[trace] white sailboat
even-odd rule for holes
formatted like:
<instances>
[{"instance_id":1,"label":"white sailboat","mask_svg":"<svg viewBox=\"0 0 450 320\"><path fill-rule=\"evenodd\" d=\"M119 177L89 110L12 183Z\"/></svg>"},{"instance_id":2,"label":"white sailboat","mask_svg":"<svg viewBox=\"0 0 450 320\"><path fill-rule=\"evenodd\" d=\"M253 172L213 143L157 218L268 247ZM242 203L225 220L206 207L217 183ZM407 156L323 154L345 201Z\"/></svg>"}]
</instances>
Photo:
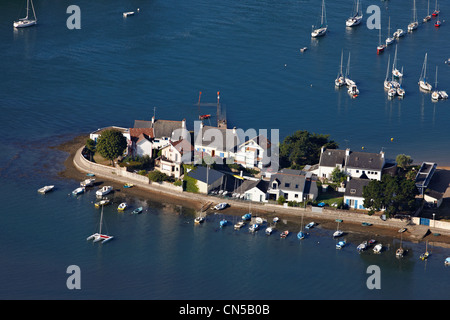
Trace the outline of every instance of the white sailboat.
<instances>
[{"instance_id":1,"label":"white sailboat","mask_svg":"<svg viewBox=\"0 0 450 320\"><path fill-rule=\"evenodd\" d=\"M390 55L389 55L387 67L386 76L384 82L384 87L387 91L388 90L392 87L391 83L392 82L388 80L389 76L390 59Z\"/></svg>"},{"instance_id":2,"label":"white sailboat","mask_svg":"<svg viewBox=\"0 0 450 320\"><path fill-rule=\"evenodd\" d=\"M338 237L342 235L343 235L343 231L339 229L339 223L342 221L340 220L336 221L338 222L337 229L333 234L333 237Z\"/></svg>"},{"instance_id":3,"label":"white sailboat","mask_svg":"<svg viewBox=\"0 0 450 320\"><path fill-rule=\"evenodd\" d=\"M320 25L319 27L315 27L313 24L313 30L311 33L311 35L313 38L322 36L326 34L327 30L326 12L325 9L325 1L323 0L322 1L321 20Z\"/></svg>"},{"instance_id":4,"label":"white sailboat","mask_svg":"<svg viewBox=\"0 0 450 320\"><path fill-rule=\"evenodd\" d=\"M426 81L426 77L427 59L427 54L426 52L423 65L420 78L419 79L419 85L420 89L424 90L428 92L432 90L432 86Z\"/></svg>"},{"instance_id":5,"label":"white sailboat","mask_svg":"<svg viewBox=\"0 0 450 320\"><path fill-rule=\"evenodd\" d=\"M429 0L428 0L427 15L423 20L423 22L427 22L431 20L431 16L429 12Z\"/></svg>"},{"instance_id":6,"label":"white sailboat","mask_svg":"<svg viewBox=\"0 0 450 320\"><path fill-rule=\"evenodd\" d=\"M417 15L416 10L416 5L415 0L413 2L413 18L411 23L409 24L408 25L408 32L411 32L417 29L418 25Z\"/></svg>"},{"instance_id":7,"label":"white sailboat","mask_svg":"<svg viewBox=\"0 0 450 320\"><path fill-rule=\"evenodd\" d=\"M396 33L395 31L393 35L394 37L394 38L398 39L403 36L405 35L405 31L402 29L400 28L396 30Z\"/></svg>"},{"instance_id":8,"label":"white sailboat","mask_svg":"<svg viewBox=\"0 0 450 320\"><path fill-rule=\"evenodd\" d=\"M390 18L389 16L388 32L388 37L387 37L385 42L387 46L388 45L389 45L393 43L395 39L393 38L395 37L391 37L390 34Z\"/></svg>"},{"instance_id":9,"label":"white sailboat","mask_svg":"<svg viewBox=\"0 0 450 320\"><path fill-rule=\"evenodd\" d=\"M379 45L377 47L377 54L379 54L383 52L384 52L385 47L386 49L386 44L382 44L381 41L381 28L380 26L379 33Z\"/></svg>"},{"instance_id":10,"label":"white sailboat","mask_svg":"<svg viewBox=\"0 0 450 320\"><path fill-rule=\"evenodd\" d=\"M353 15L346 20L346 25L347 27L351 27L359 25L361 23L363 16L361 7L360 0L356 0L356 7L354 11L353 10Z\"/></svg>"},{"instance_id":11,"label":"white sailboat","mask_svg":"<svg viewBox=\"0 0 450 320\"><path fill-rule=\"evenodd\" d=\"M350 53L349 51L348 61L346 69L346 73L344 79L347 86L349 87L353 85L356 85L354 81L349 78L350 59Z\"/></svg>"},{"instance_id":12,"label":"white sailboat","mask_svg":"<svg viewBox=\"0 0 450 320\"><path fill-rule=\"evenodd\" d=\"M93 242L97 242L101 241L104 243L113 239L113 236L105 235L107 234L102 234L102 229L103 211L103 205L102 207L101 214L100 218L99 231L98 233L95 233L88 237L87 240L93 240Z\"/></svg>"},{"instance_id":13,"label":"white sailboat","mask_svg":"<svg viewBox=\"0 0 450 320\"><path fill-rule=\"evenodd\" d=\"M440 94L438 90L437 89L437 76L438 68L436 65L436 69L435 84L434 91L432 92L431 97L432 100L436 101L440 99Z\"/></svg>"},{"instance_id":14,"label":"white sailboat","mask_svg":"<svg viewBox=\"0 0 450 320\"><path fill-rule=\"evenodd\" d=\"M16 28L22 28L29 27L37 24L37 20L35 12L34 7L32 0L27 0L27 13L25 18L22 18L17 21L14 22L13 25ZM34 18L30 18L30 4L31 2L31 6L32 16Z\"/></svg>"},{"instance_id":15,"label":"white sailboat","mask_svg":"<svg viewBox=\"0 0 450 320\"><path fill-rule=\"evenodd\" d=\"M402 86L402 79L400 79L399 86L396 88L397 94L400 98L403 98L405 95L405 91L403 87ZM403 66L402 69L401 73L403 74Z\"/></svg>"},{"instance_id":16,"label":"white sailboat","mask_svg":"<svg viewBox=\"0 0 450 320\"><path fill-rule=\"evenodd\" d=\"M342 68L343 64L343 50L341 53L341 60L340 69L337 78L335 80L335 85L336 87L340 87L344 85L345 83L345 78L343 74Z\"/></svg>"},{"instance_id":17,"label":"white sailboat","mask_svg":"<svg viewBox=\"0 0 450 320\"><path fill-rule=\"evenodd\" d=\"M392 73L395 76L393 77L399 78L403 77L403 74L398 70L397 65L397 44L396 47L394 59Z\"/></svg>"}]
</instances>

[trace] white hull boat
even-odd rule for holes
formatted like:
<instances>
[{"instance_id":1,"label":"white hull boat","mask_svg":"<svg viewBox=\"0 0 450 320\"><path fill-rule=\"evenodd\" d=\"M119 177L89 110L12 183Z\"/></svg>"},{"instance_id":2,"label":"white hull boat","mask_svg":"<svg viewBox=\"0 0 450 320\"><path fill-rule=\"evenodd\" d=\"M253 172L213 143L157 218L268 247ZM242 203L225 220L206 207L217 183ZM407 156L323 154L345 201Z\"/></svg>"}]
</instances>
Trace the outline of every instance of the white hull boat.
<instances>
[{"instance_id":1,"label":"white hull boat","mask_svg":"<svg viewBox=\"0 0 450 320\"><path fill-rule=\"evenodd\" d=\"M105 235L107 234L102 234L103 210L103 205L100 218L99 231L100 232L92 234L91 236L87 237L87 240L93 240L93 242L99 242L101 241L103 243L107 242L113 239L113 236Z\"/></svg>"},{"instance_id":2,"label":"white hull boat","mask_svg":"<svg viewBox=\"0 0 450 320\"><path fill-rule=\"evenodd\" d=\"M95 178L90 178L85 180L81 182L80 181L80 186L85 187L87 187L92 186L95 180Z\"/></svg>"},{"instance_id":3,"label":"white hull boat","mask_svg":"<svg viewBox=\"0 0 450 320\"><path fill-rule=\"evenodd\" d=\"M43 193L44 194L53 190L54 189L54 185L47 185L49 186L45 186L39 189L38 190L39 193Z\"/></svg>"},{"instance_id":4,"label":"white hull boat","mask_svg":"<svg viewBox=\"0 0 450 320\"><path fill-rule=\"evenodd\" d=\"M375 246L373 249L374 252L376 253L380 253L382 249L382 244L380 243L376 245Z\"/></svg>"},{"instance_id":5,"label":"white hull boat","mask_svg":"<svg viewBox=\"0 0 450 320\"><path fill-rule=\"evenodd\" d=\"M103 186L102 188L96 191L96 195L101 197L102 196L103 196L110 193L113 189L113 187L111 186Z\"/></svg>"},{"instance_id":6,"label":"white hull boat","mask_svg":"<svg viewBox=\"0 0 450 320\"><path fill-rule=\"evenodd\" d=\"M311 33L311 37L316 38L316 37L320 37L325 35L327 31L326 15L325 6L325 1L323 0L322 1L321 19L320 26L318 27L313 26L313 30Z\"/></svg>"},{"instance_id":7,"label":"white hull boat","mask_svg":"<svg viewBox=\"0 0 450 320\"><path fill-rule=\"evenodd\" d=\"M77 195L81 194L85 192L85 187L80 187L78 188L77 188L74 190L72 192L73 195Z\"/></svg>"},{"instance_id":8,"label":"white hull boat","mask_svg":"<svg viewBox=\"0 0 450 320\"><path fill-rule=\"evenodd\" d=\"M126 202L123 202L119 204L118 209L120 211L124 211L128 206Z\"/></svg>"},{"instance_id":9,"label":"white hull boat","mask_svg":"<svg viewBox=\"0 0 450 320\"><path fill-rule=\"evenodd\" d=\"M32 26L37 24L37 20L35 12L34 7L32 0L27 0L27 13L26 17L14 22L13 25L16 28L23 28ZM30 2L31 4L31 9L34 18L30 18L29 16L30 8Z\"/></svg>"}]
</instances>

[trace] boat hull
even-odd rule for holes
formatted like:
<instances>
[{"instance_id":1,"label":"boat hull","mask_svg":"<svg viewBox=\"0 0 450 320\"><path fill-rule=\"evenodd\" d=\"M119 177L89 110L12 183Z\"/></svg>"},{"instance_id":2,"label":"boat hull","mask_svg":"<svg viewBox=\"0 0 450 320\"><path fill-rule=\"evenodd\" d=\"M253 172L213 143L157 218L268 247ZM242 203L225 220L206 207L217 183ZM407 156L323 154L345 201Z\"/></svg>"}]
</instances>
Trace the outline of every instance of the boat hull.
<instances>
[{"instance_id":1,"label":"boat hull","mask_svg":"<svg viewBox=\"0 0 450 320\"><path fill-rule=\"evenodd\" d=\"M16 28L24 28L33 26L37 24L37 21L35 20L22 20L20 21L14 22L13 26Z\"/></svg>"}]
</instances>

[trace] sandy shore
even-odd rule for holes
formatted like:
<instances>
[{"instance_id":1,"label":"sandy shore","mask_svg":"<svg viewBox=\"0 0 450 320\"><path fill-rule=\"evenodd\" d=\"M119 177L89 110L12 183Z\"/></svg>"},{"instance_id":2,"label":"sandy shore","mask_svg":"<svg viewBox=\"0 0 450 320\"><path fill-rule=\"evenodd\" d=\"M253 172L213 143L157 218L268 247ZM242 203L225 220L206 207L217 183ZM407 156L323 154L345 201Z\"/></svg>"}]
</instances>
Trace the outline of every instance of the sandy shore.
<instances>
[{"instance_id":1,"label":"sandy shore","mask_svg":"<svg viewBox=\"0 0 450 320\"><path fill-rule=\"evenodd\" d=\"M136 197L143 200L149 200L166 204L174 205L178 205L198 211L207 201L199 201L198 198L188 196L184 193L182 197L176 194L163 193L157 190L150 190L146 188L135 187L127 189L123 189L123 183L112 179L99 178L97 183L108 184L112 184L115 190L119 190L125 196L129 196ZM371 226L362 226L360 222L353 222L346 218L344 222L339 227L348 234L346 236L349 241L363 239L373 238L400 239L400 235L398 232L399 227L380 226L375 224ZM88 135L82 135L53 148L55 148L68 154L64 162L65 169L59 173L60 178L72 179L78 181L83 181L86 177L86 173L80 171L73 165L73 159L76 153L86 142ZM296 233L300 229L301 221L301 215L297 210L295 213L288 210L278 210L272 207L266 208L260 205L252 205L252 213L267 219L267 221L272 221L273 217L278 216L283 222L279 229L289 229ZM405 221L405 226L407 230L403 235L403 240L415 241L414 242L427 240L434 245L446 247L450 247L450 233L438 231L441 235L437 236L433 235L434 230L425 234L424 226L407 226ZM311 212L304 211L304 224L313 221L317 223L318 227L331 230L336 229L337 224L334 217L323 214L318 218L316 214L311 216ZM224 214L230 215L241 216L249 211L248 203L232 202L231 206L223 211ZM221 200L215 198L203 196L203 199L207 199L215 203ZM206 213L213 214L212 209ZM357 215L361 218L361 213Z\"/></svg>"}]
</instances>

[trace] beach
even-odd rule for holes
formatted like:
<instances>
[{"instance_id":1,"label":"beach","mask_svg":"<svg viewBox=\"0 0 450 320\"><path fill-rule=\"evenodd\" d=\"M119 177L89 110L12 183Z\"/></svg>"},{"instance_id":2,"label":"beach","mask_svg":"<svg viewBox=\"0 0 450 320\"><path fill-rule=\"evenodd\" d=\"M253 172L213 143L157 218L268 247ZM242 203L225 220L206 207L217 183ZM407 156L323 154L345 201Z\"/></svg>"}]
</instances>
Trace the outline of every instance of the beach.
<instances>
[{"instance_id":1,"label":"beach","mask_svg":"<svg viewBox=\"0 0 450 320\"><path fill-rule=\"evenodd\" d=\"M192 209L199 213L205 205L210 204L210 208L206 212L207 215L216 213L211 207L220 202L226 202L231 205L220 212L227 215L239 217L249 211L249 203L197 194L170 192L164 192L150 186L142 186L136 185L131 188L123 188L124 181L123 177L97 176L96 186L107 184L114 187L115 192L120 192L120 195L158 202L174 206L181 206ZM403 240L416 242L421 241L427 241L435 246L450 247L450 232L443 230L432 230L425 226L409 225L407 221L389 224L389 218L387 223L380 219L380 223L374 223L370 226L363 226L361 222L367 214L348 214L347 209L339 227L346 232L348 238L356 240L383 237L387 239L400 239L399 229L403 227L407 229L402 235ZM283 224L276 226L280 229L299 230L303 219L305 225L311 221L315 222L318 227L331 230L336 229L336 213L324 212L316 213L306 210L300 210L296 208L284 208L252 203L251 210L253 215L260 216L270 222L275 217L279 217ZM64 161L64 170L58 173L61 178L79 181L86 179L86 172L81 172L74 164L74 158L79 150L86 142L88 135L80 135L53 148L67 153L68 157ZM435 236L438 231L439 236Z\"/></svg>"}]
</instances>

